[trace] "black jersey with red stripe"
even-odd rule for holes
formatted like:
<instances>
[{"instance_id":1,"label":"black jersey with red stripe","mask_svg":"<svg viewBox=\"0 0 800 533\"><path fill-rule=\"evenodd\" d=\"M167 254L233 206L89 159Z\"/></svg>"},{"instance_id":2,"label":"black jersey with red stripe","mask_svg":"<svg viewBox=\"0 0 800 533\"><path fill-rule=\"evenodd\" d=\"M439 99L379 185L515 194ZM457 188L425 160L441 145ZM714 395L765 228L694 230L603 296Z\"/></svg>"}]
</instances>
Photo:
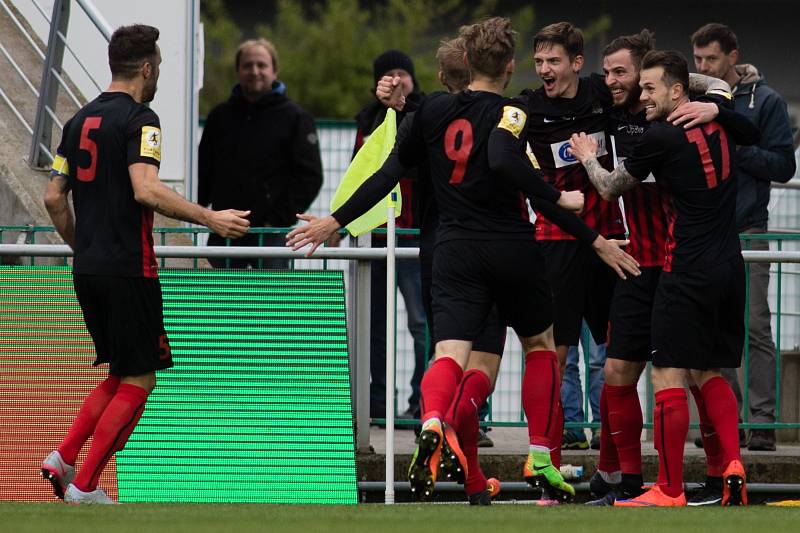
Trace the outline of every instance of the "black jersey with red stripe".
<instances>
[{"instance_id":1,"label":"black jersey with red stripe","mask_svg":"<svg viewBox=\"0 0 800 533\"><path fill-rule=\"evenodd\" d=\"M664 271L692 271L715 266L731 259L740 253L740 245L735 223L736 179L731 179L735 147L733 137L716 121L686 130L663 121L652 123L635 146L632 154L622 164L631 175L643 182L651 173L662 190L662 202L665 208L668 230Z\"/></svg>"},{"instance_id":2,"label":"black jersey with red stripe","mask_svg":"<svg viewBox=\"0 0 800 533\"><path fill-rule=\"evenodd\" d=\"M606 130L612 103L611 95L602 75L594 74L580 78L576 96L572 98L549 98L542 89L525 90L520 97L526 104L529 114L527 139L547 181L561 191L580 190L584 193L585 201L581 217L586 224L604 236L620 235L625 232L618 201L604 201L589 180L584 168L577 159L568 152L570 136L574 133L585 132L595 138L599 145L598 159L602 166L609 170L613 168L613 160L610 151L610 139ZM536 235L538 240L568 240L574 238L537 212Z\"/></svg>"},{"instance_id":3,"label":"black jersey with red stripe","mask_svg":"<svg viewBox=\"0 0 800 533\"><path fill-rule=\"evenodd\" d=\"M65 125L52 170L67 177L72 192L75 211L75 243L73 271L79 274L117 275L127 277L157 277L157 266L153 246L153 210L135 200L128 166L135 163L145 163L159 166L161 154L161 130L158 116L146 106L136 102L129 94L118 92L104 92L80 110Z\"/></svg>"},{"instance_id":4,"label":"black jersey with red stripe","mask_svg":"<svg viewBox=\"0 0 800 533\"><path fill-rule=\"evenodd\" d=\"M639 262L642 267L664 267L667 230L666 216L662 206L661 192L653 176L649 175L642 183L622 195L624 213L628 228L630 244L625 250ZM610 113L608 130L612 137L612 143L618 164L623 161L632 154L635 146L650 124L646 119L644 111L634 114L625 109L615 107Z\"/></svg>"},{"instance_id":5,"label":"black jersey with red stripe","mask_svg":"<svg viewBox=\"0 0 800 533\"><path fill-rule=\"evenodd\" d=\"M527 161L524 156L526 111L521 103L494 93L479 91L465 91L459 94L439 93L430 94L416 112L412 128L407 137L398 144L398 155L403 166L412 166L427 158L439 216L439 224L436 236L436 243L454 239L471 239L484 240L511 239L534 240L534 227L529 221L524 197L518 188L493 173L489 161L489 140L493 131L507 121L505 129L513 133L519 158Z\"/></svg>"}]
</instances>

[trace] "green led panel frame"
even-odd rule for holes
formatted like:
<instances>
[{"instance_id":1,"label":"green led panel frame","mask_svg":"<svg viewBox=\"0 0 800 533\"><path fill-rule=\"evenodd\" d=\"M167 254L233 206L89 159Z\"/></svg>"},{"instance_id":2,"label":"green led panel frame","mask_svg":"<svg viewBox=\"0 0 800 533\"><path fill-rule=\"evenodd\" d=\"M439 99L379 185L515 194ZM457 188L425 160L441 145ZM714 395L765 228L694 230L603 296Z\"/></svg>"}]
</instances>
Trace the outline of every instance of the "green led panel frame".
<instances>
[{"instance_id":1,"label":"green led panel frame","mask_svg":"<svg viewBox=\"0 0 800 533\"><path fill-rule=\"evenodd\" d=\"M158 373L158 384L132 437L115 461L119 501L310 503L356 503L357 496L343 276L340 271L262 271L161 269L160 274L164 303L165 323L176 367ZM24 267L28 272L53 273L54 268ZM58 304L49 312L58 313Z\"/></svg>"}]
</instances>

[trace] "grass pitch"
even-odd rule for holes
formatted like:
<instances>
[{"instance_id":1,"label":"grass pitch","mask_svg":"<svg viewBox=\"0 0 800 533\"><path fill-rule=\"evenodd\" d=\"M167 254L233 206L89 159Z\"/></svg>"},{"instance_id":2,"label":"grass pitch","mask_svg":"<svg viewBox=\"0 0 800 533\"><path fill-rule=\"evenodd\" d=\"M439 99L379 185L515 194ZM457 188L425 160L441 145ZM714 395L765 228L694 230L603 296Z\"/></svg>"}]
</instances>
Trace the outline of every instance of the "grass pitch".
<instances>
[{"instance_id":1,"label":"grass pitch","mask_svg":"<svg viewBox=\"0 0 800 533\"><path fill-rule=\"evenodd\" d=\"M374 504L351 506L186 504L127 504L116 506L69 506L62 503L0 503L0 532L87 532L140 533L162 531L187 533L269 531L281 532L380 533L387 532L422 533L427 531L468 533L473 532L577 532L650 533L665 531L709 533L764 532L800 532L800 509L759 506L740 508L628 509L588 508L578 505L545 508L528 505L494 505L486 509L461 505L417 505L401 504L393 506Z\"/></svg>"}]
</instances>

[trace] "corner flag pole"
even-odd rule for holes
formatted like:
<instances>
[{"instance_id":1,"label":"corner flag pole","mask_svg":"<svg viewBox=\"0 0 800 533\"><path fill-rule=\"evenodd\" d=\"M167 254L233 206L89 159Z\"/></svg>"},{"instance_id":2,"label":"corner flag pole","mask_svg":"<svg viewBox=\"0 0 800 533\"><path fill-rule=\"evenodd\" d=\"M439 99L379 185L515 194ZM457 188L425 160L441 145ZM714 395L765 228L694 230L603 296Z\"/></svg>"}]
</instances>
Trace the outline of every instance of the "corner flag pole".
<instances>
[{"instance_id":1,"label":"corner flag pole","mask_svg":"<svg viewBox=\"0 0 800 533\"><path fill-rule=\"evenodd\" d=\"M395 207L397 199L397 192L392 191L388 202L387 229L386 298L387 305L386 312L386 410L385 414L386 428L385 432L386 446L386 473L385 504L395 504L394 478L394 461L395 457L394 444L394 425L395 385L395 358L396 344L395 340L396 304L395 275L395 248L396 244L395 225Z\"/></svg>"}]
</instances>

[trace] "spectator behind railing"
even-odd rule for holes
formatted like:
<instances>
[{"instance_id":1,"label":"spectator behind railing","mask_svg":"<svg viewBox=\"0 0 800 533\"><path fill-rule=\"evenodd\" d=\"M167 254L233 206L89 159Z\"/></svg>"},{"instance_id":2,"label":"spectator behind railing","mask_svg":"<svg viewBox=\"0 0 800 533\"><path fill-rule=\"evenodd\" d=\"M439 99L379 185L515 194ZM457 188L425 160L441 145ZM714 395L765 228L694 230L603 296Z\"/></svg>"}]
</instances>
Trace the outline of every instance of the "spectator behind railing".
<instances>
[{"instance_id":1,"label":"spectator behind railing","mask_svg":"<svg viewBox=\"0 0 800 533\"><path fill-rule=\"evenodd\" d=\"M695 63L698 72L725 80L732 88L735 110L749 118L761 131L761 140L757 145L741 147L737 150L735 173L737 180L736 225L739 233L762 234L768 232L768 208L771 181L785 183L791 179L795 171L795 161L792 151L792 137L786 103L779 94L766 84L763 75L751 64L737 64L739 57L737 36L724 24L712 23L699 28L691 38ZM750 423L775 423L775 400L776 350L771 331L771 314L768 302L769 263L752 263L749 267L749 385ZM775 452L775 429L752 429L747 449ZM741 421L743 413L742 396L736 369L723 369L723 375L732 387L737 398ZM749 240L751 250L769 250L769 243L765 240ZM740 443L744 445L743 435L740 431Z\"/></svg>"},{"instance_id":2,"label":"spectator behind railing","mask_svg":"<svg viewBox=\"0 0 800 533\"><path fill-rule=\"evenodd\" d=\"M198 202L202 205L212 205L214 209L239 208L252 211L250 222L253 227L290 227L296 222L295 214L306 211L318 194L323 180L317 133L313 116L287 97L285 84L278 80L278 57L273 44L264 39L243 41L237 52L235 65L238 82L227 101L214 107L207 118L199 148ZM233 268L263 267L280 269L289 267L287 259L247 259L209 259L215 268L229 266ZM285 246L283 234L250 234L230 244L238 246ZM211 246L226 245L224 239L213 233L207 242Z\"/></svg>"}]
</instances>

